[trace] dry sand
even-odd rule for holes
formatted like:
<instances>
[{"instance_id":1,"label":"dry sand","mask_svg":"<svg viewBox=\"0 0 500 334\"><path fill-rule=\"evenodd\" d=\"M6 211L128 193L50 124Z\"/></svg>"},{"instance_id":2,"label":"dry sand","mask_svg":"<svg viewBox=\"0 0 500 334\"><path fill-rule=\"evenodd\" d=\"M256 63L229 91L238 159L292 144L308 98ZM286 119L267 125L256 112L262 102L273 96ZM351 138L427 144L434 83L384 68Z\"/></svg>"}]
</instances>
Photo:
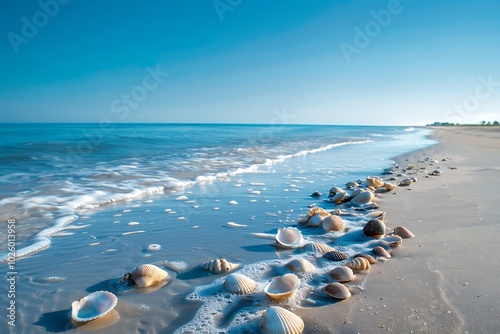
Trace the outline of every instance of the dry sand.
<instances>
[{"instance_id":1,"label":"dry sand","mask_svg":"<svg viewBox=\"0 0 500 334\"><path fill-rule=\"evenodd\" d=\"M440 176L427 176L422 169L416 177L420 180L408 187L400 187L395 191L381 195L378 202L387 213L386 222L387 227L405 226L417 235L412 239L405 239L402 246L393 251L393 258L384 263L379 262L372 267L364 291L355 291L351 299L326 307L298 311L306 323L306 333L500 333L500 271L499 267L500 237L500 207L498 191L500 176L500 127L444 127L436 128L433 136L440 144L397 158L397 162L402 167L410 163L425 169L429 173L438 168L443 172ZM440 163L420 162L428 157L435 159Z\"/></svg>"}]
</instances>

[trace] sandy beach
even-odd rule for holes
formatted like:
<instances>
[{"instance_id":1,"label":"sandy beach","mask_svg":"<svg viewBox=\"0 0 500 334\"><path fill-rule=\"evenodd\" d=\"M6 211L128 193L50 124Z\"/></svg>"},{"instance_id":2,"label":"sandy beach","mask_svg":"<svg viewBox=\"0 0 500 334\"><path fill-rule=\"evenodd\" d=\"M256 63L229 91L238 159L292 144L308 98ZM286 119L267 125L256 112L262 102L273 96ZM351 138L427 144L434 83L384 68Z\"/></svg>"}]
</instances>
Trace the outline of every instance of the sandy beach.
<instances>
[{"instance_id":1,"label":"sandy beach","mask_svg":"<svg viewBox=\"0 0 500 334\"><path fill-rule=\"evenodd\" d=\"M405 226L415 234L415 238L405 240L402 246L395 249L391 260L373 265L364 291L353 291L354 295L350 299L334 305L300 312L306 323L305 333L371 333L384 332L409 333L500 333L499 311L500 279L497 270L500 232L496 191L500 169L500 127L434 127L433 138L440 142L436 145L397 158L396 162L402 167L410 163L416 167L418 181L409 187L400 187L395 191L380 196L378 203L387 212L386 227ZM436 169L443 171L439 176L426 176ZM429 157L439 162L433 163L424 160Z\"/></svg>"}]
</instances>

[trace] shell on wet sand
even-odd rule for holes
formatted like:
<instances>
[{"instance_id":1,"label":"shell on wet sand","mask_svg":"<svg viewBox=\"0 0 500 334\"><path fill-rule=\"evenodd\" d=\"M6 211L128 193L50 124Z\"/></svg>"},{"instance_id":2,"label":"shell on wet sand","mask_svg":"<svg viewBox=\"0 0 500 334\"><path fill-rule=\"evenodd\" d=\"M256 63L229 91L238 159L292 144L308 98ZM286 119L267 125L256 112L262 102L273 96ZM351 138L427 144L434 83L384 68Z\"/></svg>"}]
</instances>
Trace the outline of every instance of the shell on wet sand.
<instances>
[{"instance_id":1,"label":"shell on wet sand","mask_svg":"<svg viewBox=\"0 0 500 334\"><path fill-rule=\"evenodd\" d=\"M392 236L387 236L383 238L383 241L388 242L391 248L395 248L401 245L402 243L402 239L400 236L396 235L390 235Z\"/></svg>"},{"instance_id":2,"label":"shell on wet sand","mask_svg":"<svg viewBox=\"0 0 500 334\"><path fill-rule=\"evenodd\" d=\"M217 259L206 262L201 264L202 269L216 273L228 272L238 267L238 264L232 263L223 258L219 258L221 259Z\"/></svg>"},{"instance_id":3,"label":"shell on wet sand","mask_svg":"<svg viewBox=\"0 0 500 334\"><path fill-rule=\"evenodd\" d=\"M365 217L367 217L371 219L375 218L380 220L383 221L384 221L386 214L386 212L381 210L377 210L372 212L371 212L365 215Z\"/></svg>"},{"instance_id":4,"label":"shell on wet sand","mask_svg":"<svg viewBox=\"0 0 500 334\"><path fill-rule=\"evenodd\" d=\"M271 299L279 302L290 298L296 291L300 285L300 281L298 277L294 274L289 273L282 276L278 276L273 278L264 288L265 294Z\"/></svg>"},{"instance_id":5,"label":"shell on wet sand","mask_svg":"<svg viewBox=\"0 0 500 334\"><path fill-rule=\"evenodd\" d=\"M304 324L303 320L292 312L288 310L278 306L270 306L264 313L262 319L260 323L260 328L264 334L299 334L303 332L304 328Z\"/></svg>"},{"instance_id":6,"label":"shell on wet sand","mask_svg":"<svg viewBox=\"0 0 500 334\"><path fill-rule=\"evenodd\" d=\"M374 198L374 196L372 192L370 191L365 191L360 193L353 198L351 199L351 203L355 205L363 205L371 203Z\"/></svg>"},{"instance_id":7,"label":"shell on wet sand","mask_svg":"<svg viewBox=\"0 0 500 334\"><path fill-rule=\"evenodd\" d=\"M332 261L342 261L348 259L349 257L350 256L345 253L337 250L332 250L334 251L330 251L324 254L322 257Z\"/></svg>"},{"instance_id":8,"label":"shell on wet sand","mask_svg":"<svg viewBox=\"0 0 500 334\"><path fill-rule=\"evenodd\" d=\"M388 259L392 257L391 256L389 252L384 248L380 246L377 246L373 248L372 251L375 255L381 256Z\"/></svg>"},{"instance_id":9,"label":"shell on wet sand","mask_svg":"<svg viewBox=\"0 0 500 334\"><path fill-rule=\"evenodd\" d=\"M227 291L231 293L241 294L245 294L249 293L253 291L257 288L257 282L246 276L242 274L237 273L233 273L228 275L225 279L224 286Z\"/></svg>"},{"instance_id":10,"label":"shell on wet sand","mask_svg":"<svg viewBox=\"0 0 500 334\"><path fill-rule=\"evenodd\" d=\"M345 224L343 220L340 216L336 215L331 215L327 217L322 221L322 226L325 231L340 231L344 230L345 226Z\"/></svg>"},{"instance_id":11,"label":"shell on wet sand","mask_svg":"<svg viewBox=\"0 0 500 334\"><path fill-rule=\"evenodd\" d=\"M394 230L393 234L396 235L397 235L404 239L407 238L413 238L414 236L414 234L406 228L402 226L398 226L394 228Z\"/></svg>"},{"instance_id":12,"label":"shell on wet sand","mask_svg":"<svg viewBox=\"0 0 500 334\"><path fill-rule=\"evenodd\" d=\"M376 262L375 258L372 256L368 254L364 253L359 253L355 255L354 258L362 257L366 259L367 259L370 264L375 264Z\"/></svg>"},{"instance_id":13,"label":"shell on wet sand","mask_svg":"<svg viewBox=\"0 0 500 334\"><path fill-rule=\"evenodd\" d=\"M383 186L383 187L389 191L390 191L394 190L397 187L396 184L388 182L385 182Z\"/></svg>"},{"instance_id":14,"label":"shell on wet sand","mask_svg":"<svg viewBox=\"0 0 500 334\"><path fill-rule=\"evenodd\" d=\"M377 238L381 238L385 233L386 228L384 222L379 219L374 218L374 219L369 220L365 225L363 229L363 233L367 236Z\"/></svg>"},{"instance_id":15,"label":"shell on wet sand","mask_svg":"<svg viewBox=\"0 0 500 334\"><path fill-rule=\"evenodd\" d=\"M354 279L354 274L351 268L350 268L346 266L340 266L333 269L328 273L331 277L339 282L348 282Z\"/></svg>"},{"instance_id":16,"label":"shell on wet sand","mask_svg":"<svg viewBox=\"0 0 500 334\"><path fill-rule=\"evenodd\" d=\"M292 260L285 265L285 267L292 271L297 272L314 272L316 268L315 267L311 262L303 258L298 258Z\"/></svg>"},{"instance_id":17,"label":"shell on wet sand","mask_svg":"<svg viewBox=\"0 0 500 334\"><path fill-rule=\"evenodd\" d=\"M348 298L352 295L351 294L348 288L342 284L337 282L328 284L321 290L329 296L336 299L343 300Z\"/></svg>"},{"instance_id":18,"label":"shell on wet sand","mask_svg":"<svg viewBox=\"0 0 500 334\"><path fill-rule=\"evenodd\" d=\"M84 297L79 300L72 303L72 310L71 315L72 319L76 322L87 322L99 318L103 316L113 309L116 306L118 298L112 293L107 291L98 291L90 294Z\"/></svg>"},{"instance_id":19,"label":"shell on wet sand","mask_svg":"<svg viewBox=\"0 0 500 334\"><path fill-rule=\"evenodd\" d=\"M403 180L398 183L398 186L407 186L412 185L410 184L414 181L413 180L412 178L407 178Z\"/></svg>"},{"instance_id":20,"label":"shell on wet sand","mask_svg":"<svg viewBox=\"0 0 500 334\"><path fill-rule=\"evenodd\" d=\"M353 270L367 270L371 268L371 266L368 259L367 259L363 257L357 257L352 260L346 263L346 266L352 269Z\"/></svg>"},{"instance_id":21,"label":"shell on wet sand","mask_svg":"<svg viewBox=\"0 0 500 334\"><path fill-rule=\"evenodd\" d=\"M291 249L299 247L303 244L303 237L301 231L294 227L285 227L283 228L279 228L275 237L276 244L278 247Z\"/></svg>"},{"instance_id":22,"label":"shell on wet sand","mask_svg":"<svg viewBox=\"0 0 500 334\"><path fill-rule=\"evenodd\" d=\"M381 187L384 185L384 181L379 177L370 176L366 178L366 184L368 187L372 187L377 188Z\"/></svg>"},{"instance_id":23,"label":"shell on wet sand","mask_svg":"<svg viewBox=\"0 0 500 334\"><path fill-rule=\"evenodd\" d=\"M313 242L305 245L303 248L306 251L314 252L324 254L331 251L334 251L335 249L326 244L322 243L317 243Z\"/></svg>"},{"instance_id":24,"label":"shell on wet sand","mask_svg":"<svg viewBox=\"0 0 500 334\"><path fill-rule=\"evenodd\" d=\"M168 272L154 265L150 264L143 264L134 269L133 271L124 275L120 281L121 282L127 281L133 284L135 287L142 288L148 287L167 278L168 276Z\"/></svg>"}]
</instances>

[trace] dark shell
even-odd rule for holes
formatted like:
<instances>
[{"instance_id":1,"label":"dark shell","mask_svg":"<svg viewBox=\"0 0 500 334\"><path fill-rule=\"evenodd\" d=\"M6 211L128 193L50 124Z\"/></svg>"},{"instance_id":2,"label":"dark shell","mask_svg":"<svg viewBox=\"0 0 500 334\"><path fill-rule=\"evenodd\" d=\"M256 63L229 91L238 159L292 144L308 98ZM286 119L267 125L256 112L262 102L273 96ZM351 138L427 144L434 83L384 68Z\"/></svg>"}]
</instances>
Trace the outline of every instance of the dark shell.
<instances>
[{"instance_id":1,"label":"dark shell","mask_svg":"<svg viewBox=\"0 0 500 334\"><path fill-rule=\"evenodd\" d=\"M328 252L323 255L323 258L334 261L340 261L345 260L349 258L349 255L340 251L334 250L329 252Z\"/></svg>"},{"instance_id":2,"label":"dark shell","mask_svg":"<svg viewBox=\"0 0 500 334\"><path fill-rule=\"evenodd\" d=\"M359 253L355 255L354 258L361 257L362 257L368 260L370 264L375 264L376 261L374 257L368 254L363 253Z\"/></svg>"},{"instance_id":3,"label":"dark shell","mask_svg":"<svg viewBox=\"0 0 500 334\"><path fill-rule=\"evenodd\" d=\"M363 229L364 234L370 237L378 238L382 237L385 233L386 228L384 223L380 220L375 218L367 222Z\"/></svg>"},{"instance_id":4,"label":"dark shell","mask_svg":"<svg viewBox=\"0 0 500 334\"><path fill-rule=\"evenodd\" d=\"M312 197L318 197L322 196L322 193L318 191L316 191L312 193L311 196Z\"/></svg>"}]
</instances>

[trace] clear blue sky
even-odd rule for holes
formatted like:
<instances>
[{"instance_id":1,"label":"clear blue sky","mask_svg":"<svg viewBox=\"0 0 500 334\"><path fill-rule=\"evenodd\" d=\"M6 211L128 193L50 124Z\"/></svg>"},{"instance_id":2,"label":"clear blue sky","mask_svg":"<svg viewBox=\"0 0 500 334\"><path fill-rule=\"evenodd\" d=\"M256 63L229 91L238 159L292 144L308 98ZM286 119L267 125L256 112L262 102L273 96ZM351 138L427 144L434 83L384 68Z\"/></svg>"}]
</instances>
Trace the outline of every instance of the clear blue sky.
<instances>
[{"instance_id":1,"label":"clear blue sky","mask_svg":"<svg viewBox=\"0 0 500 334\"><path fill-rule=\"evenodd\" d=\"M496 0L357 0L305 1L243 0L115 1L42 0L38 1L3 1L0 5L0 122L192 122L267 123L274 122L348 124L423 124L437 120L467 123L500 119L500 1Z\"/></svg>"}]
</instances>

